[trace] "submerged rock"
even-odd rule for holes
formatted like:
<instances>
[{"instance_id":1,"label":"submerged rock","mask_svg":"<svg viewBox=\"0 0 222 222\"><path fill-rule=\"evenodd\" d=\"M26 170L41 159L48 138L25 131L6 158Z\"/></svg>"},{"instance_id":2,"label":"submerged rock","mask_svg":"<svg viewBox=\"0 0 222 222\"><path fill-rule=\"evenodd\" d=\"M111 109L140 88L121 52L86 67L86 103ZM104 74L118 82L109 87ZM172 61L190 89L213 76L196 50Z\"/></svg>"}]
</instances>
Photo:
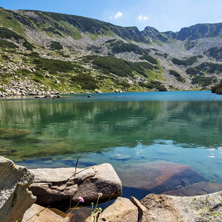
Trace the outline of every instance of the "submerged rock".
<instances>
[{"instance_id":1,"label":"submerged rock","mask_svg":"<svg viewBox=\"0 0 222 222\"><path fill-rule=\"evenodd\" d=\"M85 222L87 218L91 215L92 211L92 208L85 207L81 207L81 208L72 209L72 210L68 215L66 218L68 218L68 221L71 222L79 222L77 221L81 222L83 221Z\"/></svg>"},{"instance_id":2,"label":"submerged rock","mask_svg":"<svg viewBox=\"0 0 222 222\"><path fill-rule=\"evenodd\" d=\"M15 139L24 137L32 132L30 131L32 130L20 129L8 129L0 128L0 138L3 139Z\"/></svg>"},{"instance_id":3,"label":"submerged rock","mask_svg":"<svg viewBox=\"0 0 222 222\"><path fill-rule=\"evenodd\" d=\"M24 212L34 203L36 199L31 192L26 189L32 183L34 179L34 175L29 172L26 168L15 165L12 161L7 159L3 157L0 157L0 221L7 222L14 222L18 220L18 219L22 219Z\"/></svg>"},{"instance_id":4,"label":"submerged rock","mask_svg":"<svg viewBox=\"0 0 222 222\"><path fill-rule=\"evenodd\" d=\"M199 182L201 183L196 183L178 190L168 191L169 192L164 192L164 194L176 196L191 196L202 195L209 194L214 192L218 192L222 190L222 184L211 183L207 182Z\"/></svg>"},{"instance_id":5,"label":"submerged rock","mask_svg":"<svg viewBox=\"0 0 222 222\"><path fill-rule=\"evenodd\" d=\"M75 203L79 201L80 196L84 198L85 203L91 203L92 201L96 201L98 197L98 193L102 193L100 200L106 200L117 197L121 195L122 189L122 184L118 176L113 168L110 164L102 164L100 165L82 169L68 168L63 168L51 169L47 168L41 169L37 169L29 170L36 176L35 183L31 185L29 189L37 196L37 203L44 205L52 204L58 202L64 201L66 204L69 203L70 199Z\"/></svg>"},{"instance_id":6,"label":"submerged rock","mask_svg":"<svg viewBox=\"0 0 222 222\"><path fill-rule=\"evenodd\" d=\"M124 183L123 185L129 187L144 189L148 191L147 193L154 193L159 194L163 192L173 190L177 190L192 184L196 183L207 180L197 172L188 166L184 165L167 162L162 162L156 161L158 162L152 162L145 164L133 166L133 167L129 166L127 171L120 171L119 174ZM134 179L132 181L132 174Z\"/></svg>"}]
</instances>

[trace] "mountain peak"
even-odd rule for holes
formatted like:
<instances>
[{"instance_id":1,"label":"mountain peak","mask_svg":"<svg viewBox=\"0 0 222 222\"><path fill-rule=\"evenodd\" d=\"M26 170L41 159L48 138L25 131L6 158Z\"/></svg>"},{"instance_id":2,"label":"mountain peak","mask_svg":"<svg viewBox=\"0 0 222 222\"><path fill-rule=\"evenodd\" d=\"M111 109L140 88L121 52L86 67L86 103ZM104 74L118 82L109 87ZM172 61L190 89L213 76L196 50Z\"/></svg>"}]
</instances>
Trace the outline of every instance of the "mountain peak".
<instances>
[{"instance_id":1,"label":"mountain peak","mask_svg":"<svg viewBox=\"0 0 222 222\"><path fill-rule=\"evenodd\" d=\"M222 23L208 24L210 23L204 23L202 24L198 24L188 27L182 28L178 33L178 40L182 40L180 41L187 40L194 40L198 39L207 38L218 37L222 35Z\"/></svg>"}]
</instances>

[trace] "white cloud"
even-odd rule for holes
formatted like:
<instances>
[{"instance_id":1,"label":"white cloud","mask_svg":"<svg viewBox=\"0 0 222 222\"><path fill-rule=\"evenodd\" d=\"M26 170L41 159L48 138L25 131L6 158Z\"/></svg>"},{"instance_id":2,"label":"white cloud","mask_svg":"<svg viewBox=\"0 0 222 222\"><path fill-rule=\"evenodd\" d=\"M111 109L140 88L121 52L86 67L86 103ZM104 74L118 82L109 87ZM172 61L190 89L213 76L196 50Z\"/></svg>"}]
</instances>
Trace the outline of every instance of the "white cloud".
<instances>
[{"instance_id":1,"label":"white cloud","mask_svg":"<svg viewBox=\"0 0 222 222\"><path fill-rule=\"evenodd\" d=\"M122 12L118 12L114 15L114 19L117 19L123 16L123 13Z\"/></svg>"},{"instance_id":2,"label":"white cloud","mask_svg":"<svg viewBox=\"0 0 222 222\"><path fill-rule=\"evenodd\" d=\"M149 19L147 15L139 15L138 18L139 21L147 21Z\"/></svg>"}]
</instances>

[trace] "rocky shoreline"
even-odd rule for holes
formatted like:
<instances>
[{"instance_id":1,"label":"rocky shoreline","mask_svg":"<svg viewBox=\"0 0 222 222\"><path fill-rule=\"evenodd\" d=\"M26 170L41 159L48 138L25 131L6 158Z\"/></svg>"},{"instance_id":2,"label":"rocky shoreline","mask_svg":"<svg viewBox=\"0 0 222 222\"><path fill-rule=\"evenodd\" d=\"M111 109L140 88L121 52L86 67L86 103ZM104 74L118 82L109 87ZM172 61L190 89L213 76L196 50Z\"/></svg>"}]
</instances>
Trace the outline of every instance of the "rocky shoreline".
<instances>
[{"instance_id":1,"label":"rocky shoreline","mask_svg":"<svg viewBox=\"0 0 222 222\"><path fill-rule=\"evenodd\" d=\"M118 176L113 168L110 164L103 164L82 169L76 168L63 168L53 169L49 168L28 170L24 167L17 166L10 160L0 157L0 217L0 221L7 222L16 222L19 218L23 222L58 222L69 222L76 221L74 216L80 215L84 208L76 208L72 211L65 213L58 210L47 208L55 203L62 203L68 206L71 202L75 207L84 201L84 205L92 202L105 201L113 198L117 198L114 203L103 211L97 208L97 204L92 209L88 208L85 209L88 213L81 217L81 221L94 222L101 222L105 221L110 222L153 222L183 222L218 221L222 221L222 191L200 196L173 196L164 194L160 195L150 194L145 197L140 201L133 197L129 199L120 197L122 190L122 184Z\"/></svg>"},{"instance_id":2,"label":"rocky shoreline","mask_svg":"<svg viewBox=\"0 0 222 222\"><path fill-rule=\"evenodd\" d=\"M72 91L59 91L46 86L40 83L38 83L26 77L25 76L25 80L17 79L16 75L14 80L10 80L10 84L6 85L0 85L0 98L4 98L15 97L20 96L18 97L29 96L33 96L36 98L61 98L57 95L64 94L74 94L74 92ZM102 93L102 91L98 89L95 89L93 93ZM113 92L117 93L121 93L122 91L116 88ZM79 93L81 92L77 92L77 94ZM87 93L89 92L84 92Z\"/></svg>"},{"instance_id":3,"label":"rocky shoreline","mask_svg":"<svg viewBox=\"0 0 222 222\"><path fill-rule=\"evenodd\" d=\"M9 85L1 85L0 96L0 98L3 98L13 96L35 96L52 95L59 94L59 91L58 91L54 89L52 90L41 84L29 79L26 76L24 80L11 80Z\"/></svg>"}]
</instances>

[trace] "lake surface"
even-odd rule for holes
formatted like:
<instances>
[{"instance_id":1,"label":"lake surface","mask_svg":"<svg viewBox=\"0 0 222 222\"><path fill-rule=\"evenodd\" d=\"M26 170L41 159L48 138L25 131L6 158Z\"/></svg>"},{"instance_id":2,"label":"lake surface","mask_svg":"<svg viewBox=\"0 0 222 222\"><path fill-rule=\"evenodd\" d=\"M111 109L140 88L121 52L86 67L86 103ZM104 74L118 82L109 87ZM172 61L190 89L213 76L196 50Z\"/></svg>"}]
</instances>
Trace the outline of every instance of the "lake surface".
<instances>
[{"instance_id":1,"label":"lake surface","mask_svg":"<svg viewBox=\"0 0 222 222\"><path fill-rule=\"evenodd\" d=\"M159 179L163 173L169 175L169 182L175 173L175 168L182 169L184 165L191 167L200 177L199 181L195 181L191 178L182 179L182 187L203 181L222 184L222 96L213 94L208 91L193 92L188 91L184 92L160 92L92 94L92 98L87 98L87 95L76 95L66 96L61 99L32 99L34 98L0 100L0 154L13 160L18 164L31 168L42 167L74 167L79 156L79 167L89 166L106 162L111 163L122 180L125 191L124 195L128 196L132 194L137 197L143 197L151 187L150 180L155 180L155 171ZM173 190L170 186L164 186L157 193Z\"/></svg>"}]
</instances>

